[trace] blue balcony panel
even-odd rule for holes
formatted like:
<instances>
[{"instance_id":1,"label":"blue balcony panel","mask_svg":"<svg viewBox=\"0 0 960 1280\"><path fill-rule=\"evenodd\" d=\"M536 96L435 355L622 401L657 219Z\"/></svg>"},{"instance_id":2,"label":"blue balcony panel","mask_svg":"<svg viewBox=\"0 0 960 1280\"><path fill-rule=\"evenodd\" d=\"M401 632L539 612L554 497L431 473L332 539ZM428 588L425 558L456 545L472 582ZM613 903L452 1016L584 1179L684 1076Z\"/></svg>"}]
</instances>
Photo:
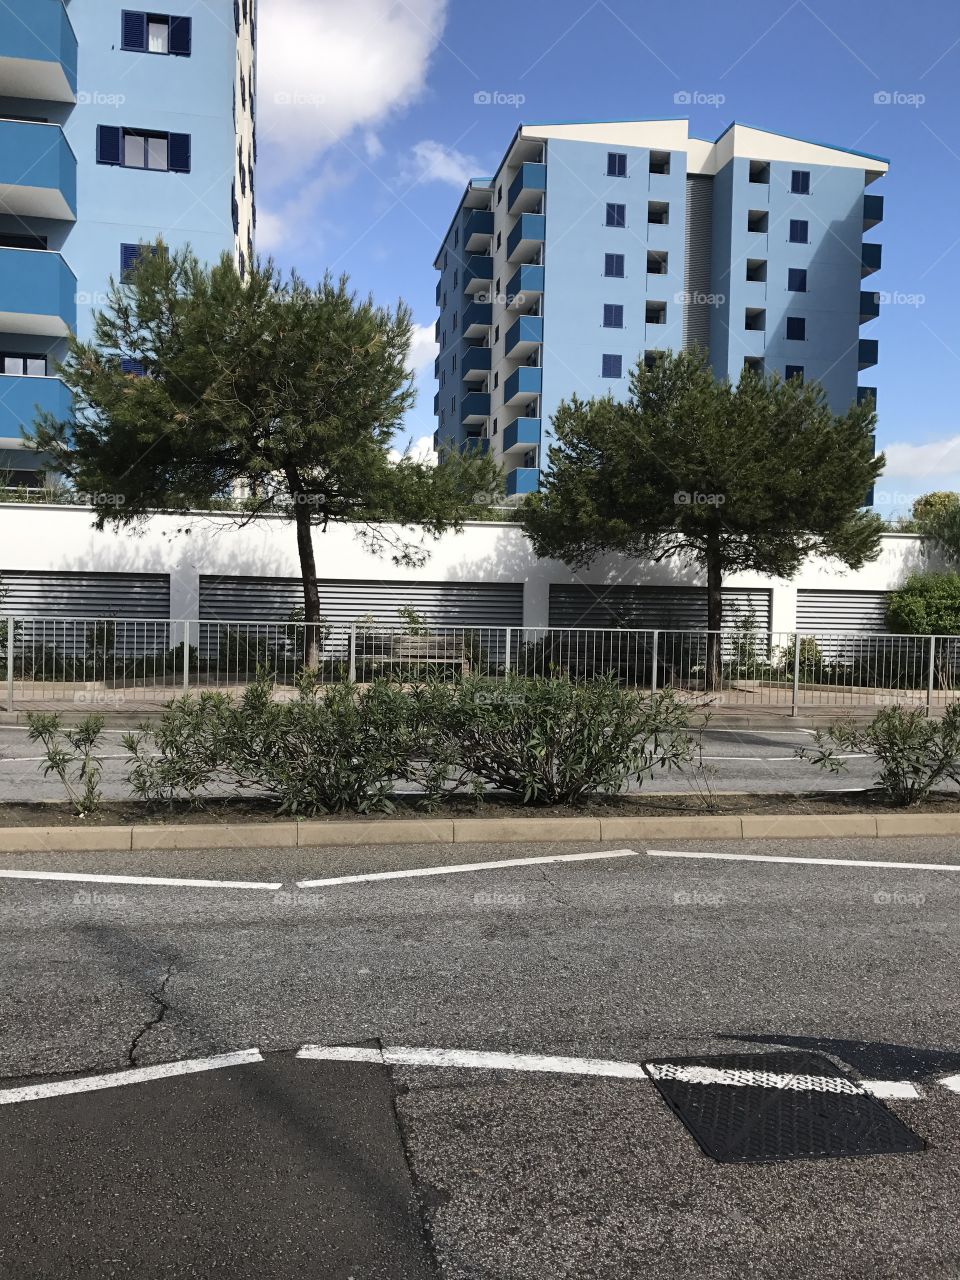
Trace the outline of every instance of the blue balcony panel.
<instances>
[{"instance_id":1,"label":"blue balcony panel","mask_svg":"<svg viewBox=\"0 0 960 1280\"><path fill-rule=\"evenodd\" d=\"M477 434L469 434L466 438L459 446L459 452L463 454L469 451L480 454L481 456L485 455L489 452L490 440Z\"/></svg>"},{"instance_id":2,"label":"blue balcony panel","mask_svg":"<svg viewBox=\"0 0 960 1280\"><path fill-rule=\"evenodd\" d=\"M535 208L543 197L546 187L546 165L542 163L522 163L510 187L508 195L508 213L527 212Z\"/></svg>"},{"instance_id":3,"label":"blue balcony panel","mask_svg":"<svg viewBox=\"0 0 960 1280\"><path fill-rule=\"evenodd\" d=\"M518 496L536 492L538 486L540 473L538 468L532 467L519 467L508 472L506 476L505 487L508 496Z\"/></svg>"},{"instance_id":4,"label":"blue balcony panel","mask_svg":"<svg viewBox=\"0 0 960 1280\"><path fill-rule=\"evenodd\" d=\"M463 337L485 337L492 322L492 304L473 301L464 310L461 322Z\"/></svg>"},{"instance_id":5,"label":"blue balcony panel","mask_svg":"<svg viewBox=\"0 0 960 1280\"><path fill-rule=\"evenodd\" d=\"M502 438L502 448L504 454L520 449L527 449L539 447L541 431L541 419L537 417L520 417L511 422L504 430Z\"/></svg>"},{"instance_id":6,"label":"blue balcony panel","mask_svg":"<svg viewBox=\"0 0 960 1280\"><path fill-rule=\"evenodd\" d=\"M35 422L38 411L51 413L60 421L68 421L72 417L71 394L60 378L0 375L0 437L19 439L21 426L29 431Z\"/></svg>"},{"instance_id":7,"label":"blue balcony panel","mask_svg":"<svg viewBox=\"0 0 960 1280\"><path fill-rule=\"evenodd\" d=\"M481 380L488 375L491 370L491 361L492 355L491 348L482 346L474 346L466 349L463 353L461 361L461 369L462 379L466 382Z\"/></svg>"},{"instance_id":8,"label":"blue balcony panel","mask_svg":"<svg viewBox=\"0 0 960 1280\"><path fill-rule=\"evenodd\" d=\"M869 386L862 386L857 388L857 404L861 405L871 399L876 408L877 394L877 388Z\"/></svg>"},{"instance_id":9,"label":"blue balcony panel","mask_svg":"<svg viewBox=\"0 0 960 1280\"><path fill-rule=\"evenodd\" d=\"M22 217L33 217L72 221L76 218L77 161L60 127L56 125L0 119L0 212Z\"/></svg>"},{"instance_id":10,"label":"blue balcony panel","mask_svg":"<svg viewBox=\"0 0 960 1280\"><path fill-rule=\"evenodd\" d=\"M474 424L481 424L490 416L490 395L483 392L473 391L466 394L461 401L461 423L465 425Z\"/></svg>"},{"instance_id":11,"label":"blue balcony panel","mask_svg":"<svg viewBox=\"0 0 960 1280\"><path fill-rule=\"evenodd\" d=\"M470 212L466 220L464 230L464 248L471 253L486 249L494 232L494 215L492 211L477 209Z\"/></svg>"},{"instance_id":12,"label":"blue balcony panel","mask_svg":"<svg viewBox=\"0 0 960 1280\"><path fill-rule=\"evenodd\" d=\"M505 354L514 358L526 359L541 346L543 339L543 317L526 315L520 317L507 332L505 339Z\"/></svg>"},{"instance_id":13,"label":"blue balcony panel","mask_svg":"<svg viewBox=\"0 0 960 1280\"><path fill-rule=\"evenodd\" d=\"M521 366L508 377L504 385L504 405L529 403L537 398L541 394L542 378L542 371L540 367Z\"/></svg>"},{"instance_id":14,"label":"blue balcony panel","mask_svg":"<svg viewBox=\"0 0 960 1280\"><path fill-rule=\"evenodd\" d=\"M440 405L440 395L439 391L435 393L433 403L433 411L436 416L439 413Z\"/></svg>"},{"instance_id":15,"label":"blue balcony panel","mask_svg":"<svg viewBox=\"0 0 960 1280\"><path fill-rule=\"evenodd\" d=\"M859 339L859 355L858 368L861 370L878 364L878 340L874 339Z\"/></svg>"},{"instance_id":16,"label":"blue balcony panel","mask_svg":"<svg viewBox=\"0 0 960 1280\"><path fill-rule=\"evenodd\" d=\"M523 213L518 219L507 240L507 253L508 261L528 261L538 252L545 238L545 216L540 214Z\"/></svg>"},{"instance_id":17,"label":"blue balcony panel","mask_svg":"<svg viewBox=\"0 0 960 1280\"><path fill-rule=\"evenodd\" d=\"M59 253L34 250L4 248L0 249L0 332L29 334L50 337L65 337L76 327L76 278Z\"/></svg>"},{"instance_id":18,"label":"blue balcony panel","mask_svg":"<svg viewBox=\"0 0 960 1280\"><path fill-rule=\"evenodd\" d=\"M77 86L77 39L62 0L35 0L32 4L19 7L29 10L29 17L17 12L18 5L0 4L0 96L61 102L75 102Z\"/></svg>"},{"instance_id":19,"label":"blue balcony panel","mask_svg":"<svg viewBox=\"0 0 960 1280\"><path fill-rule=\"evenodd\" d=\"M884 199L883 195L868 194L864 195L863 213L863 230L868 230L877 225L884 219Z\"/></svg>"},{"instance_id":20,"label":"blue balcony panel","mask_svg":"<svg viewBox=\"0 0 960 1280\"><path fill-rule=\"evenodd\" d=\"M523 264L513 275L507 285L507 306L511 308L523 308L530 301L542 295L544 291L544 267L539 265Z\"/></svg>"},{"instance_id":21,"label":"blue balcony panel","mask_svg":"<svg viewBox=\"0 0 960 1280\"><path fill-rule=\"evenodd\" d=\"M880 270L882 263L882 245L878 243L863 243L862 248L862 255L861 278Z\"/></svg>"},{"instance_id":22,"label":"blue balcony panel","mask_svg":"<svg viewBox=\"0 0 960 1280\"><path fill-rule=\"evenodd\" d=\"M861 291L860 296L860 300L859 319L861 324L878 317L880 313L880 294L876 292L866 291Z\"/></svg>"},{"instance_id":23,"label":"blue balcony panel","mask_svg":"<svg viewBox=\"0 0 960 1280\"><path fill-rule=\"evenodd\" d=\"M463 275L463 289L468 294L474 294L486 288L493 279L493 259L488 255L473 255L468 258L465 265Z\"/></svg>"}]
</instances>

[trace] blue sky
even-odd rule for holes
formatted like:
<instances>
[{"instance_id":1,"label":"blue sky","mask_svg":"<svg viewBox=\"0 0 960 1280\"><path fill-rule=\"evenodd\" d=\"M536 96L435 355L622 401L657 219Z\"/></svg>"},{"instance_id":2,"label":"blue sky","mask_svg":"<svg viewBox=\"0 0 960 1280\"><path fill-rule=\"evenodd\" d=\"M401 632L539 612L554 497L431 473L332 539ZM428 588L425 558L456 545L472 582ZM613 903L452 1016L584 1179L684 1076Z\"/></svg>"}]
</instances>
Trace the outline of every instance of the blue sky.
<instances>
[{"instance_id":1,"label":"blue sky","mask_svg":"<svg viewBox=\"0 0 960 1280\"><path fill-rule=\"evenodd\" d=\"M874 0L870 5L842 0L779 0L766 4L718 4L716 0L673 0L657 7L632 0L489 0L484 4L443 0L261 0L258 200L260 249L313 280L328 268L348 272L357 289L387 303L406 299L419 326L415 349L420 396L404 434L416 441L433 434L434 257L468 175L492 173L519 123L690 116L692 134L713 139L732 121L887 156L891 172L871 189L885 195L885 221L867 237L884 243L884 269L868 283L888 296L880 317L861 331L880 340L880 362L868 379L879 387L879 445L888 453L888 471L878 486L878 508L905 512L914 495L936 488L960 488L960 109L960 7L952 0ZM683 93L693 95L693 106L677 105ZM477 94L496 95L493 104L477 102Z\"/></svg>"}]
</instances>

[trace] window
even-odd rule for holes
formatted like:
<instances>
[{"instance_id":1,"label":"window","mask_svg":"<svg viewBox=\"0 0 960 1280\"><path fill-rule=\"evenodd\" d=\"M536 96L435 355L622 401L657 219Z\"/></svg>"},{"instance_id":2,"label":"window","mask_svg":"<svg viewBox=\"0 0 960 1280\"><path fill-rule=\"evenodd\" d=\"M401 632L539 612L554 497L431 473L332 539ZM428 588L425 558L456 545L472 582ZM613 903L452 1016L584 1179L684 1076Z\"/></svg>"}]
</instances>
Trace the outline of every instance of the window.
<instances>
[{"instance_id":1,"label":"window","mask_svg":"<svg viewBox=\"0 0 960 1280\"><path fill-rule=\"evenodd\" d=\"M120 366L121 372L132 376L141 377L145 376L145 367L142 361L128 357L122 357L120 361Z\"/></svg>"},{"instance_id":2,"label":"window","mask_svg":"<svg viewBox=\"0 0 960 1280\"><path fill-rule=\"evenodd\" d=\"M670 174L670 153L661 151L651 151L649 159L649 171L651 174L666 175Z\"/></svg>"},{"instance_id":3,"label":"window","mask_svg":"<svg viewBox=\"0 0 960 1280\"><path fill-rule=\"evenodd\" d=\"M454 239L454 247L457 248L459 244L459 228L455 228Z\"/></svg>"},{"instance_id":4,"label":"window","mask_svg":"<svg viewBox=\"0 0 960 1280\"><path fill-rule=\"evenodd\" d=\"M456 373L457 367L457 357L456 353L453 353L452 360L452 372Z\"/></svg>"},{"instance_id":5,"label":"window","mask_svg":"<svg viewBox=\"0 0 960 1280\"><path fill-rule=\"evenodd\" d=\"M454 332L458 329L458 313L456 310L453 314L452 325Z\"/></svg>"},{"instance_id":6,"label":"window","mask_svg":"<svg viewBox=\"0 0 960 1280\"><path fill-rule=\"evenodd\" d=\"M500 334L500 327L498 324L495 328L494 341L494 345L499 344Z\"/></svg>"},{"instance_id":7,"label":"window","mask_svg":"<svg viewBox=\"0 0 960 1280\"><path fill-rule=\"evenodd\" d=\"M22 376L47 376L47 364L46 357L42 355L0 353L0 373L5 375Z\"/></svg>"},{"instance_id":8,"label":"window","mask_svg":"<svg viewBox=\"0 0 960 1280\"><path fill-rule=\"evenodd\" d=\"M605 304L603 310L603 327L608 328L623 328L624 309L622 305L616 304Z\"/></svg>"},{"instance_id":9,"label":"window","mask_svg":"<svg viewBox=\"0 0 960 1280\"><path fill-rule=\"evenodd\" d=\"M669 221L669 204L665 202L655 201L648 202L648 223L656 225L666 225Z\"/></svg>"},{"instance_id":10,"label":"window","mask_svg":"<svg viewBox=\"0 0 960 1280\"><path fill-rule=\"evenodd\" d=\"M459 272L457 268L454 273L453 287L456 291L459 286Z\"/></svg>"},{"instance_id":11,"label":"window","mask_svg":"<svg viewBox=\"0 0 960 1280\"><path fill-rule=\"evenodd\" d=\"M768 162L757 160L751 160L749 163L749 181L756 184L769 185L770 177L770 167Z\"/></svg>"},{"instance_id":12,"label":"window","mask_svg":"<svg viewBox=\"0 0 960 1280\"><path fill-rule=\"evenodd\" d=\"M747 228L748 232L761 233L766 233L768 229L768 212L764 210L749 210L747 217Z\"/></svg>"},{"instance_id":13,"label":"window","mask_svg":"<svg viewBox=\"0 0 960 1280\"><path fill-rule=\"evenodd\" d=\"M145 252L155 256L157 252L157 245L148 245L123 243L120 247L120 276L121 282L137 264L141 257Z\"/></svg>"},{"instance_id":14,"label":"window","mask_svg":"<svg viewBox=\"0 0 960 1280\"><path fill-rule=\"evenodd\" d=\"M622 377L622 363L623 357L619 354L604 354L602 357L602 377L608 379L618 379Z\"/></svg>"},{"instance_id":15,"label":"window","mask_svg":"<svg viewBox=\"0 0 960 1280\"><path fill-rule=\"evenodd\" d=\"M793 194L806 195L810 193L810 171L794 170L791 177L791 191Z\"/></svg>"},{"instance_id":16,"label":"window","mask_svg":"<svg viewBox=\"0 0 960 1280\"><path fill-rule=\"evenodd\" d=\"M190 56L192 51L192 18L137 11L124 10L121 14L121 50L164 55Z\"/></svg>"},{"instance_id":17,"label":"window","mask_svg":"<svg viewBox=\"0 0 960 1280\"><path fill-rule=\"evenodd\" d=\"M748 259L746 265L746 280L754 282L765 282L767 278L767 261L758 259Z\"/></svg>"},{"instance_id":18,"label":"window","mask_svg":"<svg viewBox=\"0 0 960 1280\"><path fill-rule=\"evenodd\" d=\"M626 208L625 204L613 203L607 203L606 208L606 223L607 227L625 228L626 224Z\"/></svg>"},{"instance_id":19,"label":"window","mask_svg":"<svg viewBox=\"0 0 960 1280\"><path fill-rule=\"evenodd\" d=\"M668 274L668 253L665 251L653 250L648 250L646 262L647 274L660 275L664 275Z\"/></svg>"},{"instance_id":20,"label":"window","mask_svg":"<svg viewBox=\"0 0 960 1280\"><path fill-rule=\"evenodd\" d=\"M745 329L749 331L761 331L765 330L766 324L766 310L762 308L749 307L745 309Z\"/></svg>"},{"instance_id":21,"label":"window","mask_svg":"<svg viewBox=\"0 0 960 1280\"><path fill-rule=\"evenodd\" d=\"M646 370L652 370L663 357L664 352L660 350L647 350L644 354L643 364Z\"/></svg>"},{"instance_id":22,"label":"window","mask_svg":"<svg viewBox=\"0 0 960 1280\"><path fill-rule=\"evenodd\" d=\"M625 255L621 254L606 254L604 262L604 276L612 278L624 278L625 272Z\"/></svg>"},{"instance_id":23,"label":"window","mask_svg":"<svg viewBox=\"0 0 960 1280\"><path fill-rule=\"evenodd\" d=\"M607 176L616 177L625 177L626 173L627 157L625 153L613 152L609 152L607 156Z\"/></svg>"},{"instance_id":24,"label":"window","mask_svg":"<svg viewBox=\"0 0 960 1280\"><path fill-rule=\"evenodd\" d=\"M142 169L188 173L191 169L191 139L189 134L161 133L149 133L105 126L97 126L97 163Z\"/></svg>"},{"instance_id":25,"label":"window","mask_svg":"<svg viewBox=\"0 0 960 1280\"><path fill-rule=\"evenodd\" d=\"M502 232L498 232L497 235L496 248L499 253L502 246Z\"/></svg>"},{"instance_id":26,"label":"window","mask_svg":"<svg viewBox=\"0 0 960 1280\"><path fill-rule=\"evenodd\" d=\"M805 318L799 317L788 316L786 322L786 336L788 340L804 341L806 336L805 331Z\"/></svg>"},{"instance_id":27,"label":"window","mask_svg":"<svg viewBox=\"0 0 960 1280\"><path fill-rule=\"evenodd\" d=\"M807 292L807 273L806 269L792 268L788 268L788 290L794 292Z\"/></svg>"},{"instance_id":28,"label":"window","mask_svg":"<svg viewBox=\"0 0 960 1280\"><path fill-rule=\"evenodd\" d=\"M805 220L796 220L790 219L789 239L791 243L795 243L804 244L808 243L808 222Z\"/></svg>"},{"instance_id":29,"label":"window","mask_svg":"<svg viewBox=\"0 0 960 1280\"><path fill-rule=\"evenodd\" d=\"M785 371L785 377L788 381L796 379L802 383L804 380L804 367L797 365L787 365Z\"/></svg>"},{"instance_id":30,"label":"window","mask_svg":"<svg viewBox=\"0 0 960 1280\"><path fill-rule=\"evenodd\" d=\"M743 369L754 374L762 377L764 374L764 361L762 357L745 357L743 363Z\"/></svg>"},{"instance_id":31,"label":"window","mask_svg":"<svg viewBox=\"0 0 960 1280\"><path fill-rule=\"evenodd\" d=\"M666 324L667 316L667 306L666 302L658 301L647 301L646 306L645 320L647 324Z\"/></svg>"},{"instance_id":32,"label":"window","mask_svg":"<svg viewBox=\"0 0 960 1280\"><path fill-rule=\"evenodd\" d=\"M499 185L497 192L497 202L498 206L502 201L502 197L503 191L502 185Z\"/></svg>"}]
</instances>

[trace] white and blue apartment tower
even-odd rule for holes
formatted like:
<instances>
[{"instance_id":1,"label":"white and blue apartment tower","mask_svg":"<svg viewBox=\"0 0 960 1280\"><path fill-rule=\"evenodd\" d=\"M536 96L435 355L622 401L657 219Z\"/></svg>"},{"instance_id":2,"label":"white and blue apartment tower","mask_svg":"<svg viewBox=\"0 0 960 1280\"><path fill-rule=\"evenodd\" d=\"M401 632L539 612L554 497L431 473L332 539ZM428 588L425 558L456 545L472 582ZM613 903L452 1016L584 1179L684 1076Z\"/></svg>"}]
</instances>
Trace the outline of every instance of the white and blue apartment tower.
<instances>
[{"instance_id":1,"label":"white and blue apartment tower","mask_svg":"<svg viewBox=\"0 0 960 1280\"><path fill-rule=\"evenodd\" d=\"M213 262L229 251L242 272L253 256L255 135L255 0L184 0L179 9L142 11L117 0L5 0L0 7L0 470L6 483L36 484L37 457L20 447L20 428L30 428L38 406L66 419L70 412L70 396L53 371L71 333L91 337L93 312L104 305L109 282L135 261L140 245L161 238L173 249L189 244L203 261Z\"/></svg>"},{"instance_id":2,"label":"white and blue apartment tower","mask_svg":"<svg viewBox=\"0 0 960 1280\"><path fill-rule=\"evenodd\" d=\"M689 137L687 120L521 126L494 177L474 179L465 190L435 263L438 271L436 450L471 447L486 449L505 469L508 496L535 491L549 448L551 414L571 394L626 396L630 368L665 351L703 348L716 375L736 381L744 368L820 382L832 409L839 413L877 392L859 384L859 374L877 363L877 343L861 330L879 311L879 295L863 288L862 280L880 268L881 246L863 236L883 218L883 196L866 191L889 167L880 157L733 124L714 142Z\"/></svg>"}]
</instances>

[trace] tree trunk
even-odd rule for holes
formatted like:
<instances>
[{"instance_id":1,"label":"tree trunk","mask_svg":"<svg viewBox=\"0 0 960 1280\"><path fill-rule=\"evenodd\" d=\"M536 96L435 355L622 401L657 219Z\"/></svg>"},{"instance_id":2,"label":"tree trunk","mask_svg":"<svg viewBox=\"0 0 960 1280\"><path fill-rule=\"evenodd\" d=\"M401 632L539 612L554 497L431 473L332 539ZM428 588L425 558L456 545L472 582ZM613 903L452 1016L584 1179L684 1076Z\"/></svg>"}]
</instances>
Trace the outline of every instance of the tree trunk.
<instances>
[{"instance_id":1,"label":"tree trunk","mask_svg":"<svg viewBox=\"0 0 960 1280\"><path fill-rule=\"evenodd\" d=\"M294 515L303 586L304 604L305 638L304 652L306 668L316 671L320 661L320 626L321 620L319 593L317 582L316 562L312 536L311 512L306 493L295 470L288 468L287 477L294 506Z\"/></svg>"},{"instance_id":2,"label":"tree trunk","mask_svg":"<svg viewBox=\"0 0 960 1280\"><path fill-rule=\"evenodd\" d=\"M719 545L709 542L706 553L708 630L705 681L705 692L716 692L721 686L722 581L723 565Z\"/></svg>"}]
</instances>

